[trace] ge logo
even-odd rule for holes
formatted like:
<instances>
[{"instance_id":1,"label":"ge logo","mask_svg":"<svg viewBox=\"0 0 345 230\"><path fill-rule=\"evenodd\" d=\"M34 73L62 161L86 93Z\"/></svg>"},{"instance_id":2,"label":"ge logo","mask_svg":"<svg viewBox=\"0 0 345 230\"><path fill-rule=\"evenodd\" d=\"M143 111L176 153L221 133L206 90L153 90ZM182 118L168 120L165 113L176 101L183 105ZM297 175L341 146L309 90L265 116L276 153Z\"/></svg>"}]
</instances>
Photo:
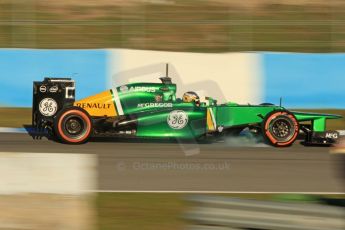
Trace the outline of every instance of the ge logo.
<instances>
[{"instance_id":1,"label":"ge logo","mask_svg":"<svg viewBox=\"0 0 345 230\"><path fill-rule=\"evenodd\" d=\"M170 112L169 116L168 114L167 122L170 127L174 129L181 129L185 127L187 125L188 121L188 114L185 112L181 110L175 110L171 112Z\"/></svg>"},{"instance_id":2,"label":"ge logo","mask_svg":"<svg viewBox=\"0 0 345 230\"><path fill-rule=\"evenodd\" d=\"M53 116L57 111L57 104L55 100L51 98L44 98L39 104L39 110L42 115L47 116Z\"/></svg>"}]
</instances>

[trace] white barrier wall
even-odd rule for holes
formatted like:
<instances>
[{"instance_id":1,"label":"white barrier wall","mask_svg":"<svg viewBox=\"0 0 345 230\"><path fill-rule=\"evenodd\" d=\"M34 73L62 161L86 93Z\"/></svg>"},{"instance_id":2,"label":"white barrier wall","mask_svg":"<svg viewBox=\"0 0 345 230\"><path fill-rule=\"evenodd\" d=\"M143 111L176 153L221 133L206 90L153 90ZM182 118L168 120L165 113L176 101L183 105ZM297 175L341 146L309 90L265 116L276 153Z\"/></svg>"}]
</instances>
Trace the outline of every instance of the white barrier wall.
<instances>
[{"instance_id":1,"label":"white barrier wall","mask_svg":"<svg viewBox=\"0 0 345 230\"><path fill-rule=\"evenodd\" d=\"M263 98L263 84L260 66L260 55L253 53L234 53L214 54L192 53L167 52L163 51L150 51L119 49L115 49L110 51L109 68L109 86L113 85L118 86L130 82L136 82L140 81L147 82L159 82L158 78L165 75L165 63L169 63L169 75L178 86L177 97L181 97L184 92L189 91L196 91L201 96L210 96L219 100L219 102L232 101L239 103L261 103Z\"/></svg>"},{"instance_id":2,"label":"white barrier wall","mask_svg":"<svg viewBox=\"0 0 345 230\"><path fill-rule=\"evenodd\" d=\"M1 177L0 184L0 194L33 193L69 194L76 195L85 193L91 190L95 190L97 185L97 159L95 155L87 154L64 154L42 153L0 153L0 173Z\"/></svg>"},{"instance_id":3,"label":"white barrier wall","mask_svg":"<svg viewBox=\"0 0 345 230\"><path fill-rule=\"evenodd\" d=\"M13 153L0 153L0 173L1 177L0 182L0 229L15 229L56 230L63 229L88 230L95 229L96 225L96 213L94 209L94 197L90 191L97 189L97 159L95 155L87 154L73 154L35 153Z\"/></svg>"}]
</instances>

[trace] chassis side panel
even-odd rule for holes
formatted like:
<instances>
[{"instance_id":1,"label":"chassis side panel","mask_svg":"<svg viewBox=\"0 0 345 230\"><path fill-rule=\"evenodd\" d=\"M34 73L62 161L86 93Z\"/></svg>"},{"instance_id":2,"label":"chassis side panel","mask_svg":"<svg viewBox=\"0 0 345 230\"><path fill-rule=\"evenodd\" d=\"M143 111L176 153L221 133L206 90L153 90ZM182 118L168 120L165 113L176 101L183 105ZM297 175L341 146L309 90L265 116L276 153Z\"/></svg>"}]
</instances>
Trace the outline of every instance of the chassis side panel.
<instances>
[{"instance_id":1,"label":"chassis side panel","mask_svg":"<svg viewBox=\"0 0 345 230\"><path fill-rule=\"evenodd\" d=\"M271 112L275 110L282 110L282 107L270 106L228 106L220 106L216 107L215 112L216 116L217 126L229 127L238 126L243 126L253 124L261 123L266 115Z\"/></svg>"},{"instance_id":2,"label":"chassis side panel","mask_svg":"<svg viewBox=\"0 0 345 230\"><path fill-rule=\"evenodd\" d=\"M137 114L137 130L136 137L151 137L174 138L197 138L201 136L206 134L207 130L206 123L206 108L188 107L183 108L161 110L156 112L146 113L141 113ZM178 110L180 114L183 114L184 119L181 123L181 125L172 126L168 120L173 118L171 117L175 115Z\"/></svg>"}]
</instances>

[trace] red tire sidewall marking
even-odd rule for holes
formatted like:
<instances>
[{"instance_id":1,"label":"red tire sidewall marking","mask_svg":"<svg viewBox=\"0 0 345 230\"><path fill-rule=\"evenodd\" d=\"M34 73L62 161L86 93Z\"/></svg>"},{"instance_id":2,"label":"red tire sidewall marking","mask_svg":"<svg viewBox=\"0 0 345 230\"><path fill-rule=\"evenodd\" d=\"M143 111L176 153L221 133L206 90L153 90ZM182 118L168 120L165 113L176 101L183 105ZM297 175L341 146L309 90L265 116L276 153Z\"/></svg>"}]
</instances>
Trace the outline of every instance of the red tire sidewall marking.
<instances>
[{"instance_id":1,"label":"red tire sidewall marking","mask_svg":"<svg viewBox=\"0 0 345 230\"><path fill-rule=\"evenodd\" d=\"M70 110L66 112L59 118L58 125L58 131L61 137L65 140L69 142L76 143L84 141L89 135L91 131L91 122L88 116L83 112L79 110ZM87 125L87 130L81 139L73 139L68 137L63 133L62 126L62 122L65 117L72 113L78 115L83 118Z\"/></svg>"},{"instance_id":2,"label":"red tire sidewall marking","mask_svg":"<svg viewBox=\"0 0 345 230\"><path fill-rule=\"evenodd\" d=\"M298 134L299 130L298 122L294 116L286 112L278 112L273 114L266 120L265 127L265 132L267 136L273 144L276 144L280 146L285 146L290 144L295 141L296 138ZM269 130L269 125L273 119L274 119L278 116L280 116L281 115L287 115L292 121L294 126L295 132L295 133L288 142L282 142L281 143L273 137Z\"/></svg>"}]
</instances>

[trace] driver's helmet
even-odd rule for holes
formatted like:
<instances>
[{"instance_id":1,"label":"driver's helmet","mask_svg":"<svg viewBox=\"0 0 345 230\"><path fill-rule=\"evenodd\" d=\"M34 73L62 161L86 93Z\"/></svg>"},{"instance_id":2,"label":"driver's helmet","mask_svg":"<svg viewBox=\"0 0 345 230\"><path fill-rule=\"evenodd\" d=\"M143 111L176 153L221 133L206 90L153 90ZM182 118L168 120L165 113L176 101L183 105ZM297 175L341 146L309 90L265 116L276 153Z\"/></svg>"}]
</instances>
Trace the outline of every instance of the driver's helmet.
<instances>
[{"instance_id":1,"label":"driver's helmet","mask_svg":"<svg viewBox=\"0 0 345 230\"><path fill-rule=\"evenodd\" d=\"M190 91L188 92L187 92L183 94L183 99L182 97L183 102L187 103L194 102L197 104L200 102L200 98L199 97L195 92Z\"/></svg>"}]
</instances>

